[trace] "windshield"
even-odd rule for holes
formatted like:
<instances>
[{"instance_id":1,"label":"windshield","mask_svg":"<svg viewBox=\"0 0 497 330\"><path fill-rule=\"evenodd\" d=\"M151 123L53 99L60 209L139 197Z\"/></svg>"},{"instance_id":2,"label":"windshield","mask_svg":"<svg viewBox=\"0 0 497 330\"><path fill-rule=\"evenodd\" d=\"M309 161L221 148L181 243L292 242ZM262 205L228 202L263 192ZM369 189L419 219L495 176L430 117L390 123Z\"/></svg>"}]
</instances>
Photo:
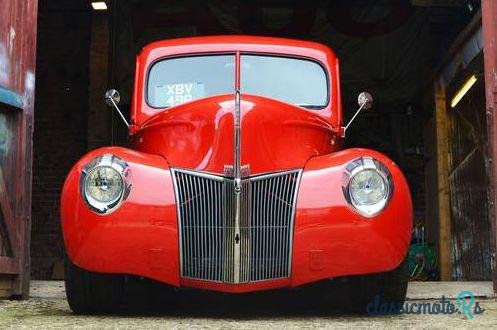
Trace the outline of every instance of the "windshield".
<instances>
[{"instance_id":1,"label":"windshield","mask_svg":"<svg viewBox=\"0 0 497 330\"><path fill-rule=\"evenodd\" d=\"M215 95L230 94L234 93L235 63L235 55L207 55L205 56L196 56L166 59L158 62L153 65L149 73L147 99L150 106L159 108L163 108L206 97Z\"/></svg>"},{"instance_id":2,"label":"windshield","mask_svg":"<svg viewBox=\"0 0 497 330\"><path fill-rule=\"evenodd\" d=\"M166 59L157 62L150 68L147 90L147 100L150 106L158 108L163 108L210 96L234 93L235 80L235 55L203 55ZM327 105L328 99L328 84L326 74L322 66L315 62L307 59L272 56L268 55L254 55L242 54L241 59L241 93L257 95L272 98L288 103L310 108L321 108Z\"/></svg>"},{"instance_id":3,"label":"windshield","mask_svg":"<svg viewBox=\"0 0 497 330\"><path fill-rule=\"evenodd\" d=\"M242 55L241 60L241 92L243 93L263 96L279 100L288 103L311 108L321 108L326 106L328 98L327 83L327 78L324 69L317 63L309 60L294 58L257 55Z\"/></svg>"}]
</instances>

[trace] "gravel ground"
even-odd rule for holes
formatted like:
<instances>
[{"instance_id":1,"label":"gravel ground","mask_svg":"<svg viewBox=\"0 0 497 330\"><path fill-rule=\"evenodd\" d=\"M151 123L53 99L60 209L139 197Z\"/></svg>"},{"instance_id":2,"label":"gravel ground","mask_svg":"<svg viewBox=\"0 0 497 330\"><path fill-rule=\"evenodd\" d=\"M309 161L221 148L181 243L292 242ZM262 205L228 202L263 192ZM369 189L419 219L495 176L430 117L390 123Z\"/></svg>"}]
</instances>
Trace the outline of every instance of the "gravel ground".
<instances>
[{"instance_id":1,"label":"gravel ground","mask_svg":"<svg viewBox=\"0 0 497 330\"><path fill-rule=\"evenodd\" d=\"M283 296L273 293L252 296L249 300L235 296L212 295L203 293L183 294L179 308L173 310L157 309L153 312L147 309L140 311L133 311L113 316L79 316L72 314L63 294L63 288L60 284L48 290L32 289L32 298L24 301L0 300L0 328L83 328L88 329L123 328L177 328L181 329L200 328L244 329L267 328L284 328L289 329L312 328L426 328L434 329L461 328L497 328L497 302L495 298L488 299L476 298L480 305L485 311L471 319L464 315L405 315L383 316L364 316L344 314L337 306L326 306L306 308L305 306L313 305L315 298L308 302L303 295ZM300 301L297 305L288 301ZM438 300L427 300L423 302L435 302ZM418 303L423 301L408 301Z\"/></svg>"}]
</instances>

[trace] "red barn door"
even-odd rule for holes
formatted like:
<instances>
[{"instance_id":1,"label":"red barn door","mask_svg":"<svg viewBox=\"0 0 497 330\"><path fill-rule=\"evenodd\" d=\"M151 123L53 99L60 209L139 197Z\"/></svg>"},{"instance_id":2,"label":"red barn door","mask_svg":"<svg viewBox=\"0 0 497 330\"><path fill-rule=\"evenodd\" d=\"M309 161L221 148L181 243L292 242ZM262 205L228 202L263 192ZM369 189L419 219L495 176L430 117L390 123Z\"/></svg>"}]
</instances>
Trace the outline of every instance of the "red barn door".
<instances>
[{"instance_id":1,"label":"red barn door","mask_svg":"<svg viewBox=\"0 0 497 330\"><path fill-rule=\"evenodd\" d=\"M35 74L37 7L37 0L0 0L0 297L7 297L11 296L26 297L29 290L29 244L30 232L32 135Z\"/></svg>"}]
</instances>

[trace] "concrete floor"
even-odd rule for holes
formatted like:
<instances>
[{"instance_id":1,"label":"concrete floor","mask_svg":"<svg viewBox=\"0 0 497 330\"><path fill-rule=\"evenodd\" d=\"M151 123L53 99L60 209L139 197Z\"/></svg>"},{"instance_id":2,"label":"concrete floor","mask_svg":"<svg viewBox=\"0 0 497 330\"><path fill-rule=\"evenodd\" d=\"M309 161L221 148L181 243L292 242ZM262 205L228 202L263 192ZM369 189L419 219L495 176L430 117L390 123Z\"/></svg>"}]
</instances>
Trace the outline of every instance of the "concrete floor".
<instances>
[{"instance_id":1,"label":"concrete floor","mask_svg":"<svg viewBox=\"0 0 497 330\"><path fill-rule=\"evenodd\" d=\"M219 299L212 296L190 295L183 301L179 310L159 310L152 313L145 311L112 316L75 316L70 310L65 299L63 282L55 281L33 281L31 289L31 299L23 301L0 300L0 328L99 328L227 328L284 328L289 329L334 327L339 328L433 328L445 329L450 328L497 328L497 300L492 295L492 287L490 282L423 282L411 283L408 291L409 303L434 302L443 295L454 299L459 291L466 290L472 291L485 312L470 319L464 315L405 315L383 316L361 316L344 314L334 307L329 308L325 307L314 311L304 310L299 307L287 305L285 299L263 297L256 303L245 304L241 301L233 300L232 296Z\"/></svg>"}]
</instances>

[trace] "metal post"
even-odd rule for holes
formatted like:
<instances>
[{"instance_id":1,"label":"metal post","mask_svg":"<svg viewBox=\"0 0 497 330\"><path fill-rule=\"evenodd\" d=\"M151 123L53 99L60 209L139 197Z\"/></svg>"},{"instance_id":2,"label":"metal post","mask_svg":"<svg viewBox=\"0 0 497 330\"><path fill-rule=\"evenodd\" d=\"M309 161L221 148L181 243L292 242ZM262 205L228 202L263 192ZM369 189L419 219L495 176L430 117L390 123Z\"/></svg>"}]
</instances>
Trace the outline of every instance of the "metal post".
<instances>
[{"instance_id":1,"label":"metal post","mask_svg":"<svg viewBox=\"0 0 497 330\"><path fill-rule=\"evenodd\" d=\"M489 180L488 184L489 202L489 215L492 222L494 266L492 273L494 293L497 293L497 268L495 255L495 251L497 247L497 223L496 214L497 196L496 192L497 188L497 144L495 140L497 136L497 117L494 113L497 109L497 1L493 0L482 0L481 4L482 8L482 19L484 50L485 91L486 99L487 133L488 137L487 156L487 172Z\"/></svg>"}]
</instances>

